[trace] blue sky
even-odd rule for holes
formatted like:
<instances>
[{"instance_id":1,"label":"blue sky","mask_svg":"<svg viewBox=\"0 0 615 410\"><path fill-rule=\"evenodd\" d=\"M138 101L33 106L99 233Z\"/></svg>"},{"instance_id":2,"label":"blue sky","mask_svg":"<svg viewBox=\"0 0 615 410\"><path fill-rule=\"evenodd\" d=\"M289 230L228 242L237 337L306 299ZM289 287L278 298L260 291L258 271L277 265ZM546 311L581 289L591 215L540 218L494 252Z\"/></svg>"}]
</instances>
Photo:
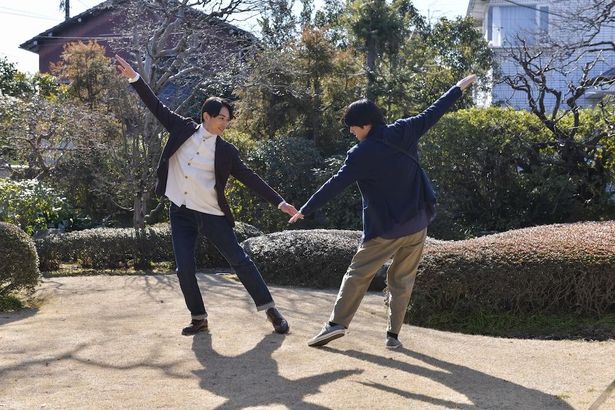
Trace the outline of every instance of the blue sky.
<instances>
[{"instance_id":1,"label":"blue sky","mask_svg":"<svg viewBox=\"0 0 615 410\"><path fill-rule=\"evenodd\" d=\"M58 24L63 20L64 16L58 7L60 0L0 0L0 56L6 56L11 62L16 63L19 70L26 72L33 73L38 70L38 58L36 54L19 49L19 45L43 31ZM414 4L422 14L431 19L436 19L442 16L453 18L459 15L465 15L467 8L468 0L413 0ZM103 0L71 0L71 15L78 14L99 3Z\"/></svg>"}]
</instances>

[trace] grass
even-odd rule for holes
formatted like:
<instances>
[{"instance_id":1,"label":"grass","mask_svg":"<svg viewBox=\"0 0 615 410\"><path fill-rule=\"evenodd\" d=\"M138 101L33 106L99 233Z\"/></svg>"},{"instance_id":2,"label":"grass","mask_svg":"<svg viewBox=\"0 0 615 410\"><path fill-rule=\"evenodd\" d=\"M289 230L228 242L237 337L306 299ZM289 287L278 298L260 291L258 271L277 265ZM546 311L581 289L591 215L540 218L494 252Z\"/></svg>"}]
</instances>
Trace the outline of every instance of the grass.
<instances>
[{"instance_id":1,"label":"grass","mask_svg":"<svg viewBox=\"0 0 615 410\"><path fill-rule=\"evenodd\" d=\"M615 312L594 317L582 316L570 313L562 314L520 314L487 312L483 311L464 315L448 313L437 313L419 321L411 321L411 324L443 330L465 333L504 337L546 339L556 340L561 339L573 339L606 340L615 338Z\"/></svg>"}]
</instances>

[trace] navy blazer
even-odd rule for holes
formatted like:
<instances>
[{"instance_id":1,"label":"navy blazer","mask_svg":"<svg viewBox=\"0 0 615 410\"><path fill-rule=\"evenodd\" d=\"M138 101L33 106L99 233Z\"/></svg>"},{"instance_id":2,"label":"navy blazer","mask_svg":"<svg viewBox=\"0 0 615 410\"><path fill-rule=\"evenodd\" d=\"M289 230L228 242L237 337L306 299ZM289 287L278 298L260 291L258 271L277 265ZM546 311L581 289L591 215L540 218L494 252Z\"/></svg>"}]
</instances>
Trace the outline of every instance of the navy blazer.
<instances>
[{"instance_id":1,"label":"navy blazer","mask_svg":"<svg viewBox=\"0 0 615 410\"><path fill-rule=\"evenodd\" d=\"M214 167L215 173L215 189L217 196L218 205L231 225L234 226L234 219L224 192L229 176L231 175L275 206L284 201L282 197L265 182L253 171L243 163L239 156L239 152L236 147L219 136L216 136ZM141 77L136 82L131 83L137 93L148 108L166 129L169 133L169 138L160 157L157 169L157 181L155 191L158 196L165 195L168 175L168 162L171 157L188 138L194 134L199 124L189 118L184 117L172 111L161 102Z\"/></svg>"},{"instance_id":2,"label":"navy blazer","mask_svg":"<svg viewBox=\"0 0 615 410\"><path fill-rule=\"evenodd\" d=\"M380 124L373 126L366 138L350 149L343 165L338 172L319 188L299 211L303 214L309 215L340 193L353 182L357 182L362 196L363 208L363 234L366 241L389 232L396 225L405 223L417 215L419 211L435 204L435 195L428 179L417 163L403 153L384 144L382 139L408 151L417 159L419 138L442 117L462 95L461 89L455 85L426 110L417 116L401 119L390 125Z\"/></svg>"}]
</instances>

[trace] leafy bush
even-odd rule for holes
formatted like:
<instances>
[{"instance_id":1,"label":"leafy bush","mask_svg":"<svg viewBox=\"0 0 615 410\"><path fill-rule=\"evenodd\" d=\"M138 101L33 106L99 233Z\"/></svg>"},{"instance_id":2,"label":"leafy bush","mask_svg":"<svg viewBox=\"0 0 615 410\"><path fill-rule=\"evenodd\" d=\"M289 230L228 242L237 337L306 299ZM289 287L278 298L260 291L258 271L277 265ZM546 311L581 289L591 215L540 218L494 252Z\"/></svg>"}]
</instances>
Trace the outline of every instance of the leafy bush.
<instances>
[{"instance_id":1,"label":"leafy bush","mask_svg":"<svg viewBox=\"0 0 615 410\"><path fill-rule=\"evenodd\" d=\"M438 194L439 214L430 229L430 234L441 239L461 239L493 232L500 232L530 226L582 220L593 220L608 217L609 213L604 204L584 203L578 199L579 181L573 180L559 163L549 132L531 113L493 107L486 109L475 109L463 110L446 115L429 133L422 141L422 162L433 181ZM603 147L603 157L609 158L615 155L612 147ZM579 129L580 139L593 134L594 129Z\"/></svg>"},{"instance_id":2,"label":"leafy bush","mask_svg":"<svg viewBox=\"0 0 615 410\"><path fill-rule=\"evenodd\" d=\"M316 187L314 179L310 177L311 170L321 164L320 154L311 141L295 138L279 138L257 143L253 150L243 153L246 163L288 202L298 206L298 202L307 200ZM269 232L284 229L287 225L288 216L280 211L235 180L231 180L228 186L227 191L230 206L236 218L250 223L265 231Z\"/></svg>"},{"instance_id":3,"label":"leafy bush","mask_svg":"<svg viewBox=\"0 0 615 410\"><path fill-rule=\"evenodd\" d=\"M511 231L469 240L437 243L427 247L419 271L409 313L410 320L419 324L433 314L443 312L466 315L484 311L540 314L547 313L575 313L587 315L598 315L615 312L615 248L613 240L615 236L615 221L542 226Z\"/></svg>"},{"instance_id":4,"label":"leafy bush","mask_svg":"<svg viewBox=\"0 0 615 410\"><path fill-rule=\"evenodd\" d=\"M46 230L48 226L57 223L65 215L66 211L65 199L61 197L52 189L35 179L30 180L16 181L2 178L0 181L0 220L17 225L27 233L31 235L38 230Z\"/></svg>"},{"instance_id":5,"label":"leafy bush","mask_svg":"<svg viewBox=\"0 0 615 410\"><path fill-rule=\"evenodd\" d=\"M299 222L296 227L301 228L305 225L312 227L319 227L331 229L336 229L362 230L362 199L357 185L353 184L345 189L341 194L328 203L322 208L318 210L304 222ZM316 184L314 191L317 189L339 170L344 162L345 156L333 156L326 159L322 167L312 170ZM310 198L305 198L302 203L304 203Z\"/></svg>"},{"instance_id":6,"label":"leafy bush","mask_svg":"<svg viewBox=\"0 0 615 410\"><path fill-rule=\"evenodd\" d=\"M31 290L38 284L40 277L40 273L38 267L38 258L35 246L32 240L25 232L15 225L0 222L0 257L0 297L6 297L10 293L22 290Z\"/></svg>"},{"instance_id":7,"label":"leafy bush","mask_svg":"<svg viewBox=\"0 0 615 410\"><path fill-rule=\"evenodd\" d=\"M61 262L78 262L82 267L95 269L127 267L132 265L139 264L135 267L143 267L144 262L153 262L174 261L170 228L168 224L159 224L146 228L142 231L136 231L131 228L98 228L62 234L52 235L36 240L36 246L39 251L41 270L57 270ZM202 238L197 242L196 254L197 266L202 267L217 267L228 266L226 261L208 240ZM263 234L251 225L238 222L234 230L239 241Z\"/></svg>"}]
</instances>

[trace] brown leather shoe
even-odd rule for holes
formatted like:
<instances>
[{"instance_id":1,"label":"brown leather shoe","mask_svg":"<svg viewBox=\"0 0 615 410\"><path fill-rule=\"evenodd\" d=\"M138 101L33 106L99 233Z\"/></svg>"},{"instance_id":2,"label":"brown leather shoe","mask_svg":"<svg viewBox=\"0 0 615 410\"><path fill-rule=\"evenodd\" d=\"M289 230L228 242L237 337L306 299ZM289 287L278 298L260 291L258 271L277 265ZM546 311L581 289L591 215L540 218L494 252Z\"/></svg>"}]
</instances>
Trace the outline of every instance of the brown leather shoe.
<instances>
[{"instance_id":1,"label":"brown leather shoe","mask_svg":"<svg viewBox=\"0 0 615 410\"><path fill-rule=\"evenodd\" d=\"M267 309L266 314L268 319L273 325L275 332L282 334L288 333L289 329L288 323L281 314L275 307Z\"/></svg>"},{"instance_id":2,"label":"brown leather shoe","mask_svg":"<svg viewBox=\"0 0 615 410\"><path fill-rule=\"evenodd\" d=\"M191 336L189 335L194 335L200 332L207 331L208 329L208 324L207 319L197 320L199 319L192 319L191 324L188 326L182 329L182 335Z\"/></svg>"}]
</instances>

